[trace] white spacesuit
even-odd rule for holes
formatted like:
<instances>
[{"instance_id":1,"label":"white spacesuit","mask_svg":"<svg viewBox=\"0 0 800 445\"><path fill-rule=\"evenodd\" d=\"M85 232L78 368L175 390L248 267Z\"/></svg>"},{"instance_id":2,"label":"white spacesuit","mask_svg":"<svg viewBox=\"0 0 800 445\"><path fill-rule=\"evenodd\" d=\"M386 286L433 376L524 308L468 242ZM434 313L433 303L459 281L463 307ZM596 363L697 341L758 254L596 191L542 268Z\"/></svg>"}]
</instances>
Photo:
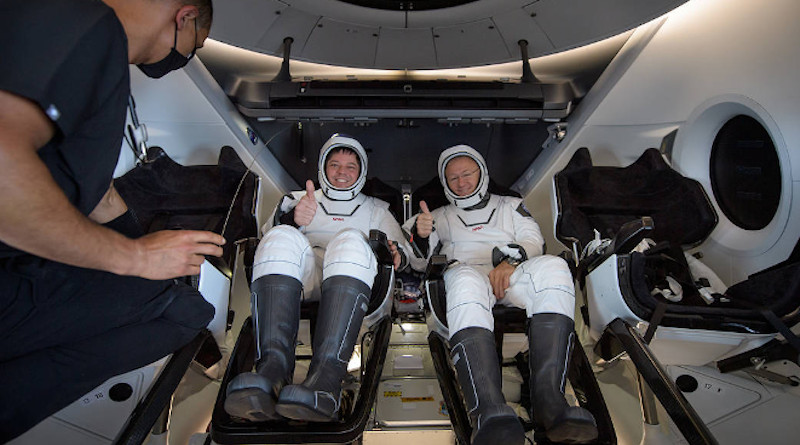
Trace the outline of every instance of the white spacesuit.
<instances>
[{"instance_id":1,"label":"white spacesuit","mask_svg":"<svg viewBox=\"0 0 800 445\"><path fill-rule=\"evenodd\" d=\"M432 253L440 253L455 261L443 274L447 296L447 317L453 361L473 422L473 443L498 443L497 436L506 434L503 442L523 443L516 416L507 406L500 390L500 374L494 345L492 308L496 303L525 309L530 320L529 337L530 344L531 394L536 419L546 430L549 438L555 442L575 443L591 440L598 434L591 413L579 407L568 407L563 396L567 362L574 338L574 285L569 267L562 258L543 254L544 241L539 228L520 198L488 194L489 176L484 158L471 147L460 145L444 150L439 159L439 175L450 204L431 211L435 227L427 238L419 236L416 227L417 214L407 221L403 227L413 235L415 255L410 259L414 269L423 270ZM446 171L449 162L460 157L471 158L479 169L480 177L471 193L459 195L447 184ZM497 299L488 275L501 261L515 267L501 298Z\"/></svg>"},{"instance_id":2,"label":"white spacesuit","mask_svg":"<svg viewBox=\"0 0 800 445\"><path fill-rule=\"evenodd\" d=\"M287 215L297 204L305 191L294 192L282 199L272 219L279 224L269 229L260 242L254 260L253 279L264 275L279 274L292 276L303 284L304 300L318 300L320 296L320 284L326 278L336 275L347 275L357 278L371 287L377 269L374 255L367 242L366 234L372 229L382 230L390 240L404 240L400 227L388 209L388 204L382 200L359 193L347 201L332 200L322 189L314 192L318 208L310 225L297 228L279 222L280 214Z\"/></svg>"},{"instance_id":3,"label":"white spacesuit","mask_svg":"<svg viewBox=\"0 0 800 445\"><path fill-rule=\"evenodd\" d=\"M360 193L366 179L367 165L366 152L357 140L336 133L322 147L319 159L319 178L321 190L295 192L281 200L272 219L272 225L260 242L255 255L252 286L252 310L257 349L256 372L239 374L229 384L224 408L230 415L253 421L287 418L310 421L330 421L335 419L340 403L341 384L368 304L377 269L376 258L368 243L366 234L372 229L382 230L390 240L405 241L400 227L389 211L387 203ZM306 381L292 386L295 347L302 298L320 300L319 314L313 346L313 355ZM342 188L325 173L331 158L341 152L355 154L359 167L356 181ZM309 200L313 196L316 211L306 225L296 227L294 211L303 198ZM406 261L400 247L401 269Z\"/></svg>"},{"instance_id":4,"label":"white spacesuit","mask_svg":"<svg viewBox=\"0 0 800 445\"><path fill-rule=\"evenodd\" d=\"M481 327L492 330L494 325L491 309L496 303L525 309L529 317L538 313L553 312L571 317L574 312L574 292L571 275L568 267L562 259L549 255L542 255L544 242L538 225L526 210L520 198L487 194L485 207L468 210L451 205L432 210L437 229L429 236L429 245L445 257L459 261L445 272L445 282L447 293L448 311L447 317L449 330L452 334L469 327ZM510 285L502 299L496 300L487 277L496 264L493 260L493 251L498 262L498 250L501 258L508 257L513 263L520 262L510 279ZM412 264L420 268L420 258L412 259ZM409 231L414 223L412 219L407 223Z\"/></svg>"}]
</instances>

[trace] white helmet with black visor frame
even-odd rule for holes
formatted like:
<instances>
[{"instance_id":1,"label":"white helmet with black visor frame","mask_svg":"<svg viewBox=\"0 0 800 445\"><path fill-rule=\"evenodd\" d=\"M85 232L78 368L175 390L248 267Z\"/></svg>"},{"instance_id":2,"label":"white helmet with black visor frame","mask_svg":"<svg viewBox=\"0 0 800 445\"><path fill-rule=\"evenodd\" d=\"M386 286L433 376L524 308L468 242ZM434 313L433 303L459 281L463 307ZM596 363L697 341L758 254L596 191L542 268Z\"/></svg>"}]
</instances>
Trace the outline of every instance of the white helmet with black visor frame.
<instances>
[{"instance_id":1,"label":"white helmet with black visor frame","mask_svg":"<svg viewBox=\"0 0 800 445\"><path fill-rule=\"evenodd\" d=\"M467 208L479 204L487 195L489 183L489 177L486 162L480 153L470 146L462 144L450 147L442 152L439 157L438 164L438 173L444 189L445 195L449 202L459 208ZM474 191L466 196L459 196L451 190L447 183L447 179L445 175L445 170L449 162L454 159L462 156L466 156L474 160L477 164L480 170L480 177L477 185Z\"/></svg>"},{"instance_id":2,"label":"white helmet with black visor frame","mask_svg":"<svg viewBox=\"0 0 800 445\"><path fill-rule=\"evenodd\" d=\"M330 200L345 201L355 198L365 185L367 172L367 156L365 150L358 140L346 135L336 133L331 136L322 147L320 152L318 166L318 177L321 190ZM337 150L343 148L352 150L358 158L360 166L359 176L355 182L350 186L344 189L337 187L327 178L326 169L326 162L329 155Z\"/></svg>"}]
</instances>

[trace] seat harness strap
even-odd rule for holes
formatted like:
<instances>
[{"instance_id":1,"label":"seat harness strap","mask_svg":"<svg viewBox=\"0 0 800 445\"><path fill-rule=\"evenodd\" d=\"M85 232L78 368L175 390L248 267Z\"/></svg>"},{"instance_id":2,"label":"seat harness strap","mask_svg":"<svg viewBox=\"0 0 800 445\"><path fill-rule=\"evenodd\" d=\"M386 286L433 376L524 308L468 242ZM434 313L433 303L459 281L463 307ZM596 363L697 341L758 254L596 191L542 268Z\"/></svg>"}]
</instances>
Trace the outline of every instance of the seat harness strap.
<instances>
[{"instance_id":1,"label":"seat harness strap","mask_svg":"<svg viewBox=\"0 0 800 445\"><path fill-rule=\"evenodd\" d=\"M762 315L784 338L793 348L800 352L800 340L777 316L773 311L767 308L759 308L758 310Z\"/></svg>"},{"instance_id":2,"label":"seat harness strap","mask_svg":"<svg viewBox=\"0 0 800 445\"><path fill-rule=\"evenodd\" d=\"M647 344L649 344L653 337L658 326L661 322L665 314L667 307L667 303L664 301L659 301L650 319L648 328L642 340Z\"/></svg>"}]
</instances>

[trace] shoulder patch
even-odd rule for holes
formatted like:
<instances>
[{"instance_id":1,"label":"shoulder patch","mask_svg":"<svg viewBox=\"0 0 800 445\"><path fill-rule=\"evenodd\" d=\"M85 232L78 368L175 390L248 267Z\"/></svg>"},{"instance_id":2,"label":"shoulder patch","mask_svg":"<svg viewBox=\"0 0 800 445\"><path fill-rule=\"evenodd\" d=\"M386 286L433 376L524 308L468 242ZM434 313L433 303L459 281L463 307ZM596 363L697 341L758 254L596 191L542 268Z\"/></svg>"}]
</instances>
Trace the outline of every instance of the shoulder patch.
<instances>
[{"instance_id":1,"label":"shoulder patch","mask_svg":"<svg viewBox=\"0 0 800 445\"><path fill-rule=\"evenodd\" d=\"M516 209L517 212L524 217L532 217L531 213L530 213L522 201Z\"/></svg>"}]
</instances>

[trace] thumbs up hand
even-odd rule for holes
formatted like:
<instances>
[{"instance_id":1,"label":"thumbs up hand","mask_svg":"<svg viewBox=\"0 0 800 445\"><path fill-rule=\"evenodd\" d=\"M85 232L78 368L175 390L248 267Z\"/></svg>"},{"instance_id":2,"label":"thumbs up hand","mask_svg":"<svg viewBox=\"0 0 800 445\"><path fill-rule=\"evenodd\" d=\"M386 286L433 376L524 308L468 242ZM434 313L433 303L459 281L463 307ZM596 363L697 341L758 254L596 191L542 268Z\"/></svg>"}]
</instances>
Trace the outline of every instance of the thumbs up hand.
<instances>
[{"instance_id":1,"label":"thumbs up hand","mask_svg":"<svg viewBox=\"0 0 800 445\"><path fill-rule=\"evenodd\" d=\"M416 233L418 237L424 238L428 238L433 231L434 221L433 217L425 201L420 201L420 207L421 213L418 214L416 220Z\"/></svg>"},{"instance_id":2,"label":"thumbs up hand","mask_svg":"<svg viewBox=\"0 0 800 445\"><path fill-rule=\"evenodd\" d=\"M317 203L314 194L314 185L311 180L307 180L306 185L306 194L302 196L300 200L294 209L294 222L299 226L306 226L311 223L317 209Z\"/></svg>"}]
</instances>

